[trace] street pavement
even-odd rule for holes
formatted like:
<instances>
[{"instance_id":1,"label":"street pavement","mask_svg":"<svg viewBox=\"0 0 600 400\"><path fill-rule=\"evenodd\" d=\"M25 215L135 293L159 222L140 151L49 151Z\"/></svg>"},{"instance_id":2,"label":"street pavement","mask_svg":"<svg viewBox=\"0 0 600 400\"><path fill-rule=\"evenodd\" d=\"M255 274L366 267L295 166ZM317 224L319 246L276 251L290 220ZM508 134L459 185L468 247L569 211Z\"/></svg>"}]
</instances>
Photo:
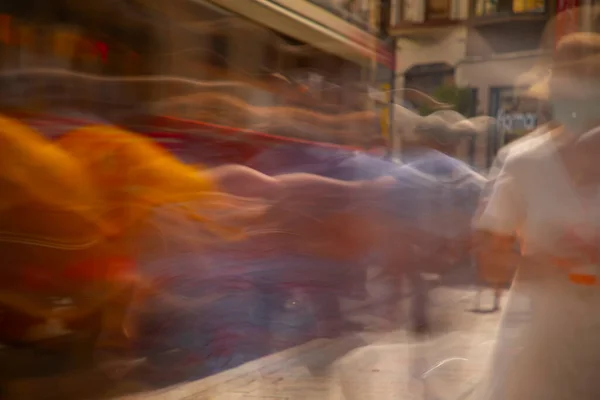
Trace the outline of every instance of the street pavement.
<instances>
[{"instance_id":1,"label":"street pavement","mask_svg":"<svg viewBox=\"0 0 600 400\"><path fill-rule=\"evenodd\" d=\"M228 371L203 379L156 391L147 392L121 398L125 399L172 400L299 400L303 399L334 400L388 400L461 400L468 399L481 379L491 354L500 317L499 313L474 310L477 292L471 284L453 286L440 286L432 291L433 333L425 337L415 338L403 327L390 329L371 315L357 313L353 318L371 326L370 332L333 339L317 339L303 345L250 362ZM491 293L485 293L483 304L492 304ZM406 307L406 300L399 306Z\"/></svg>"}]
</instances>

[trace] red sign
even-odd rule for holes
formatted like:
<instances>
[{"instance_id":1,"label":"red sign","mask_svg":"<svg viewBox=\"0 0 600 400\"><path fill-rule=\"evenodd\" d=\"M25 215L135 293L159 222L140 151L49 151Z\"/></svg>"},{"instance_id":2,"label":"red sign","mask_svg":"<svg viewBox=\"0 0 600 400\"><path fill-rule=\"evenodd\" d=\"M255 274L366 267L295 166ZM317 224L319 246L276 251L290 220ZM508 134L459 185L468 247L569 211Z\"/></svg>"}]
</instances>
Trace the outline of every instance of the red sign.
<instances>
[{"instance_id":1,"label":"red sign","mask_svg":"<svg viewBox=\"0 0 600 400\"><path fill-rule=\"evenodd\" d=\"M162 116L151 116L137 122L136 126L131 127L133 131L150 138L155 142L176 154L183 150L197 157L199 162L205 161L210 164L235 163L244 164L254 156L268 147L285 143L301 143L319 147L338 148L343 148L356 151L356 147L346 146L273 135L247 129L230 127L195 121ZM50 138L58 137L73 129L84 126L99 124L89 120L49 115L35 116L20 115L14 114L13 117L25 120L27 124L36 129Z\"/></svg>"},{"instance_id":2,"label":"red sign","mask_svg":"<svg viewBox=\"0 0 600 400\"><path fill-rule=\"evenodd\" d=\"M579 10L580 0L557 0L557 4L555 24L555 48L562 37L570 33L575 32L580 30L580 19Z\"/></svg>"},{"instance_id":3,"label":"red sign","mask_svg":"<svg viewBox=\"0 0 600 400\"><path fill-rule=\"evenodd\" d=\"M263 150L271 146L287 143L301 143L321 147L355 149L354 147L331 144L273 135L247 129L223 126L196 121L160 116L155 116L143 122L144 128L133 130L155 139L166 132L177 132L184 136L183 142L187 148L192 148L199 157L198 161L209 164L234 163L244 164Z\"/></svg>"},{"instance_id":4,"label":"red sign","mask_svg":"<svg viewBox=\"0 0 600 400\"><path fill-rule=\"evenodd\" d=\"M385 66L393 71L395 70L395 55L393 51L390 51L384 43L379 42L377 46L377 62Z\"/></svg>"}]
</instances>

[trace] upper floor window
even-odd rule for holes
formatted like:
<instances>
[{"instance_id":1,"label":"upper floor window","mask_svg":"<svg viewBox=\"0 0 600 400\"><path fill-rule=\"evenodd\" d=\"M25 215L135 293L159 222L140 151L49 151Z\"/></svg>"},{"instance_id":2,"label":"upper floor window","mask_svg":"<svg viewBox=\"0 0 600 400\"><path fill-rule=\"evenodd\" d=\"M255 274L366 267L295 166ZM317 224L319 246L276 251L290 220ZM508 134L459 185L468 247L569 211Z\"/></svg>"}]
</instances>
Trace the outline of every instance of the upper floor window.
<instances>
[{"instance_id":1,"label":"upper floor window","mask_svg":"<svg viewBox=\"0 0 600 400\"><path fill-rule=\"evenodd\" d=\"M369 29L376 27L371 27L371 10L379 10L379 4L380 0L310 0L310 1L327 9L350 21Z\"/></svg>"},{"instance_id":2,"label":"upper floor window","mask_svg":"<svg viewBox=\"0 0 600 400\"><path fill-rule=\"evenodd\" d=\"M344 7L346 11L350 13L351 17L358 19L359 21L369 23L370 16L370 12L371 0L347 0L342 2Z\"/></svg>"},{"instance_id":3,"label":"upper floor window","mask_svg":"<svg viewBox=\"0 0 600 400\"><path fill-rule=\"evenodd\" d=\"M453 9L456 8L456 0L427 0L423 1L413 0L394 0L392 3L392 25L398 25L404 22L413 23L419 23L427 21L444 20L450 20L458 17Z\"/></svg>"},{"instance_id":4,"label":"upper floor window","mask_svg":"<svg viewBox=\"0 0 600 400\"><path fill-rule=\"evenodd\" d=\"M426 0L425 20L433 20L437 19L446 20L450 19L451 15L451 0Z\"/></svg>"},{"instance_id":5,"label":"upper floor window","mask_svg":"<svg viewBox=\"0 0 600 400\"><path fill-rule=\"evenodd\" d=\"M475 5L475 16L486 16L500 14L511 14L534 13L542 13L546 11L546 0L476 0Z\"/></svg>"}]
</instances>

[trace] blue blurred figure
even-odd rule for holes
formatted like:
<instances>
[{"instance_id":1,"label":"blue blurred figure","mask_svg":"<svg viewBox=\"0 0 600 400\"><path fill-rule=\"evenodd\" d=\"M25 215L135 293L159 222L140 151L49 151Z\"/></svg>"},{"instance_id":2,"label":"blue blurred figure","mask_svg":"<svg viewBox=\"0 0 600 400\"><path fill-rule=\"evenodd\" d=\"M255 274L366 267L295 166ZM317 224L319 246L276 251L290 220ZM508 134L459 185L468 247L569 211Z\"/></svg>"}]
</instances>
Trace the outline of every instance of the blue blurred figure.
<instances>
[{"instance_id":1,"label":"blue blurred figure","mask_svg":"<svg viewBox=\"0 0 600 400\"><path fill-rule=\"evenodd\" d=\"M340 262L312 257L307 260L305 256L297 267L303 271L304 278L296 278L300 281L311 281L320 285L321 289L312 291L309 300L315 303L314 311L322 327L320 336L336 337L346 330L358 329L361 325L343 319L340 301L340 296L342 292L353 297L364 298L366 294L364 286L365 277L358 278L363 282L362 288L356 284L355 274L365 275L364 269L357 265L348 265ZM345 180L332 172L337 170L344 161L354 156L353 151L331 146L324 145L320 146L301 143L288 143L273 147L261 153L249 162L248 166L262 173L272 176L293 173L306 173L324 177ZM320 199L317 195L314 209L310 211L316 215L318 211L323 205L318 203L326 199ZM291 265L288 259L286 268L270 273L285 274L289 275ZM351 206L345 198L341 197L334 201L341 206ZM282 291L274 285L269 288L262 286L271 292ZM273 304L264 304L265 309L273 309ZM287 263L282 259L281 266Z\"/></svg>"},{"instance_id":2,"label":"blue blurred figure","mask_svg":"<svg viewBox=\"0 0 600 400\"><path fill-rule=\"evenodd\" d=\"M389 234L381 237L381 241L372 254L377 262L393 264L385 266L394 278L396 290L399 294L404 275L411 282L413 301L410 316L414 330L418 332L427 331L429 326L427 315L427 286L422 274L425 270L438 272L444 269L442 263L452 263L447 248L468 242L470 237L470 223L484 179L464 163L445 154L452 152L457 142L450 142L451 146L443 146L423 135L416 141L406 147L402 157L404 164L400 164L363 152L296 144L279 146L265 152L250 165L262 172L269 174L304 172L346 181L375 180L386 177L391 182L385 196L377 200L375 206L386 220L381 222L393 227ZM366 267L370 260L356 260L357 265L345 269L353 272L340 281L366 292ZM341 318L338 298L329 298L329 302L330 317ZM451 222L445 224L440 221L447 215L455 215ZM390 258L389 254L396 252L398 248L406 249L399 256ZM449 136L447 132L441 132L437 125L438 134ZM429 130L422 126L416 132ZM466 249L457 252L464 257ZM348 293L347 285L341 292Z\"/></svg>"}]
</instances>

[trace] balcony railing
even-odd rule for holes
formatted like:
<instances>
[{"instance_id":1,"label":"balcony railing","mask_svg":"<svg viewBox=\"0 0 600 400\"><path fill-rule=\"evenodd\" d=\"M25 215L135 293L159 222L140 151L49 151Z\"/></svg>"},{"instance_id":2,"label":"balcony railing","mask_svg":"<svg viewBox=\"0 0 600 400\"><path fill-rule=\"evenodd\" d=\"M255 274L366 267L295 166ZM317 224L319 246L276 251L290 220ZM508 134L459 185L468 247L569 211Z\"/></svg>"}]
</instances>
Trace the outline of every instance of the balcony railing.
<instances>
[{"instance_id":1,"label":"balcony railing","mask_svg":"<svg viewBox=\"0 0 600 400\"><path fill-rule=\"evenodd\" d=\"M378 10L377 4L372 8L374 2L379 3L379 0L308 0L309 2L319 6L355 25L371 33L376 33L379 27L372 26L370 17L372 9Z\"/></svg>"},{"instance_id":2,"label":"balcony railing","mask_svg":"<svg viewBox=\"0 0 600 400\"><path fill-rule=\"evenodd\" d=\"M392 12L391 30L397 34L409 34L421 32L425 34L434 34L432 28L449 26L457 23L467 17L467 12L462 12L460 5L460 0L424 0L419 1L399 0L394 0Z\"/></svg>"}]
</instances>

